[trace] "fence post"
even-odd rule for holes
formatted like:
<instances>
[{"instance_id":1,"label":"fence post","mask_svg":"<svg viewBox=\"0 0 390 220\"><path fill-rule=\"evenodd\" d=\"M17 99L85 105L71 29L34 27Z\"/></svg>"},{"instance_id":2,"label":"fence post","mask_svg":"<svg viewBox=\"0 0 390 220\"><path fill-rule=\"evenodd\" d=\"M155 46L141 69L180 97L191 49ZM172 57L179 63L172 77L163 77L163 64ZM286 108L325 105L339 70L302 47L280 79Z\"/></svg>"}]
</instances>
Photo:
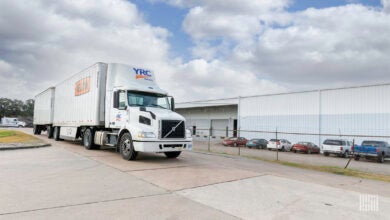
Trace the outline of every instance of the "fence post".
<instances>
[{"instance_id":1,"label":"fence post","mask_svg":"<svg viewBox=\"0 0 390 220\"><path fill-rule=\"evenodd\" d=\"M228 130L229 132L228 127L227 125L226 130L226 136L224 137L229 137Z\"/></svg>"},{"instance_id":2,"label":"fence post","mask_svg":"<svg viewBox=\"0 0 390 220\"><path fill-rule=\"evenodd\" d=\"M212 128L211 125L209 129L208 144L208 152L210 152L211 138Z\"/></svg>"},{"instance_id":3,"label":"fence post","mask_svg":"<svg viewBox=\"0 0 390 220\"><path fill-rule=\"evenodd\" d=\"M237 141L239 137L240 139L240 126L238 129L238 132ZM240 157L240 144L238 144L238 154Z\"/></svg>"},{"instance_id":4,"label":"fence post","mask_svg":"<svg viewBox=\"0 0 390 220\"><path fill-rule=\"evenodd\" d=\"M354 156L353 154L352 154L346 165L344 169L346 169L348 166L350 162ZM354 147L355 143L355 141L353 138L352 146Z\"/></svg>"},{"instance_id":5,"label":"fence post","mask_svg":"<svg viewBox=\"0 0 390 220\"><path fill-rule=\"evenodd\" d=\"M278 154L279 150L277 144L278 136L278 132L276 127L276 133L275 131L276 137L276 159L278 162Z\"/></svg>"}]
</instances>

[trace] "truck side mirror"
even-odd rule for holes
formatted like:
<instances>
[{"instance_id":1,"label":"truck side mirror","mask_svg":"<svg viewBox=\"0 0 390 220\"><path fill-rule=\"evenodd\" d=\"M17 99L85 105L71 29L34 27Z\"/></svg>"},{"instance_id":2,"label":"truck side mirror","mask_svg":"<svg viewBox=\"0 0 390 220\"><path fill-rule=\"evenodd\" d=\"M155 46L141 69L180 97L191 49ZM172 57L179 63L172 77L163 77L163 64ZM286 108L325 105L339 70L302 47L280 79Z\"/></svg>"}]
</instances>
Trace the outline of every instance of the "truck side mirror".
<instances>
[{"instance_id":1,"label":"truck side mirror","mask_svg":"<svg viewBox=\"0 0 390 220\"><path fill-rule=\"evenodd\" d=\"M115 91L114 93L113 102L113 108L119 108L119 91Z\"/></svg>"},{"instance_id":2,"label":"truck side mirror","mask_svg":"<svg viewBox=\"0 0 390 220\"><path fill-rule=\"evenodd\" d=\"M175 111L175 102L173 97L171 97L171 110L174 111Z\"/></svg>"}]
</instances>

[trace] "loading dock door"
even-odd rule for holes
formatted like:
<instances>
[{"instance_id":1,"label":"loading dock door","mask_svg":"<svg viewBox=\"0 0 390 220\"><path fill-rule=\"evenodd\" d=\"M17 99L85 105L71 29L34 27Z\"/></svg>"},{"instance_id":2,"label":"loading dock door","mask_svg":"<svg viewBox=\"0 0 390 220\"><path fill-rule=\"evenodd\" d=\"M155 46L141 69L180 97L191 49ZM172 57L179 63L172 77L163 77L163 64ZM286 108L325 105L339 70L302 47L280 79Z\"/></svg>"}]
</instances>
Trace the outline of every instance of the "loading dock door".
<instances>
[{"instance_id":1,"label":"loading dock door","mask_svg":"<svg viewBox=\"0 0 390 220\"><path fill-rule=\"evenodd\" d=\"M212 131L212 136L225 137L226 137L226 128L227 128L229 124L229 120L227 119L213 119L212 121L211 119ZM233 129L231 128L230 128L228 129Z\"/></svg>"}]
</instances>

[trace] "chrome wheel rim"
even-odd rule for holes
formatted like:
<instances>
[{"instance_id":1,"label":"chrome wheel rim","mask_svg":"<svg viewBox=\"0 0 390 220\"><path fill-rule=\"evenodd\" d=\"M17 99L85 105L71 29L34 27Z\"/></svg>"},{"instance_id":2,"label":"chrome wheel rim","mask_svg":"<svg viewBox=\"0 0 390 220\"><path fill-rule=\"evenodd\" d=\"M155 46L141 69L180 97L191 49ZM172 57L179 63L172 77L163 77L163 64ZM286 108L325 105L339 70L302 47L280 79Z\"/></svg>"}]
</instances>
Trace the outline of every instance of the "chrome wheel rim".
<instances>
[{"instance_id":1,"label":"chrome wheel rim","mask_svg":"<svg viewBox=\"0 0 390 220\"><path fill-rule=\"evenodd\" d=\"M122 143L122 152L126 155L128 155L130 153L131 145L130 141L128 139L126 140Z\"/></svg>"}]
</instances>

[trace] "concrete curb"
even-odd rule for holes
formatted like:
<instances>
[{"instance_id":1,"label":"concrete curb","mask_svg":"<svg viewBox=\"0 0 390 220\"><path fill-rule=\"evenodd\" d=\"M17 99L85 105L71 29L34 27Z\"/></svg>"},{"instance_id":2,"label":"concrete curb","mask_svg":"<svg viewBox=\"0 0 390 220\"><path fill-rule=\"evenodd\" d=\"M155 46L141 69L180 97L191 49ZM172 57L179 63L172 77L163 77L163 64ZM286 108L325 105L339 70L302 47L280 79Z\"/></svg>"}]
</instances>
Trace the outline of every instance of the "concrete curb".
<instances>
[{"instance_id":1,"label":"concrete curb","mask_svg":"<svg viewBox=\"0 0 390 220\"><path fill-rule=\"evenodd\" d=\"M14 143L4 144L0 143L0 151L11 150L28 149L36 148L47 147L51 146L51 144L45 143L29 143L31 144Z\"/></svg>"}]
</instances>

